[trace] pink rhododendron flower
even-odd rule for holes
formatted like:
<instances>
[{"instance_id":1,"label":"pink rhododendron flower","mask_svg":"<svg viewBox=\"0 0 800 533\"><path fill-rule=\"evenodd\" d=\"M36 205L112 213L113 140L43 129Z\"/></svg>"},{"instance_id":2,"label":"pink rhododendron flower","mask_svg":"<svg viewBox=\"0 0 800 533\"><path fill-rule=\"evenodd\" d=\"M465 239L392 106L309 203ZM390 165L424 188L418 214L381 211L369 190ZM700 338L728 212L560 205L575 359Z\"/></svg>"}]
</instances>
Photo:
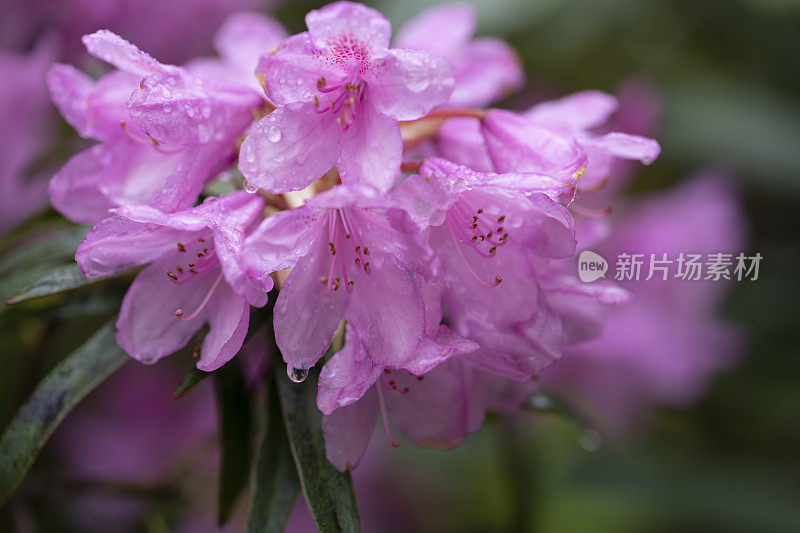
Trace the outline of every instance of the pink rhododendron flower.
<instances>
[{"instance_id":1,"label":"pink rhododendron flower","mask_svg":"<svg viewBox=\"0 0 800 533\"><path fill-rule=\"evenodd\" d=\"M423 300L411 274L432 277L431 252L421 241L407 215L396 203L366 185L343 185L309 199L304 206L277 213L267 218L247 240L242 253L242 262L249 275L262 280L266 288L271 287L270 273L290 267L294 267L283 285L275 307L275 339L290 368L305 370L313 366L328 348L332 335L344 316L371 361L389 366L401 364L413 356L425 329Z\"/></svg>"},{"instance_id":2,"label":"pink rhododendron flower","mask_svg":"<svg viewBox=\"0 0 800 533\"><path fill-rule=\"evenodd\" d=\"M521 87L524 82L524 74L515 51L506 43L500 39L485 37L472 39L476 23L473 6L463 3L455 3L428 9L404 25L399 31L394 44L400 48L424 50L434 53L449 60L454 66L455 85L448 106L484 106Z\"/></svg>"},{"instance_id":3,"label":"pink rhododendron flower","mask_svg":"<svg viewBox=\"0 0 800 533\"><path fill-rule=\"evenodd\" d=\"M306 15L308 31L289 38L273 53L262 57L257 72L263 79L267 96L279 108L260 121L241 146L239 168L250 184L274 193L302 189L336 165L344 182L365 181L382 190L390 188L398 175L402 154L402 144L397 121L419 119L436 106L446 102L453 88L452 70L447 60L420 50L389 49L390 23L379 12L361 5L348 2L336 2Z\"/></svg>"},{"instance_id":4,"label":"pink rhododendron flower","mask_svg":"<svg viewBox=\"0 0 800 533\"><path fill-rule=\"evenodd\" d=\"M181 72L178 68L162 65L124 40L108 32L100 32L86 37L85 42L90 52L120 68L95 81L69 65L56 65L51 68L47 79L53 101L66 119L82 137L94 139L100 143L76 155L50 181L50 201L64 216L77 222L93 223L105 217L109 209L126 204L151 204L167 212L192 206L205 182L225 167L233 153L229 145L223 149L222 144L169 147L152 138L132 120L126 105L133 91L150 76L161 77L164 72ZM220 150L227 150L228 154L221 156Z\"/></svg>"},{"instance_id":5,"label":"pink rhododendron flower","mask_svg":"<svg viewBox=\"0 0 800 533\"><path fill-rule=\"evenodd\" d=\"M125 296L117 325L117 341L133 358L146 363L152 363L184 346L206 322L211 326L203 341L197 367L202 370L214 370L232 358L240 350L249 322L249 305L263 306L267 299L264 279L258 285L238 266L238 255L247 232L258 221L263 205L262 198L239 191L220 198L209 199L198 207L168 215L150 206L131 205L112 210L113 216L96 225L87 235L77 250L76 259L85 275L91 277L104 275L143 264L149 264L136 278Z\"/></svg>"},{"instance_id":6,"label":"pink rhododendron flower","mask_svg":"<svg viewBox=\"0 0 800 533\"><path fill-rule=\"evenodd\" d=\"M551 310L537 280L541 262L551 258L572 257L575 245L573 219L569 212L550 196L559 194L563 186L558 179L539 174L482 174L442 159L431 158L425 161L418 174L405 181L396 194L409 206L417 222L423 226L430 226L429 237L431 245L441 263L442 303L448 322L457 332L482 346L478 351L465 357L484 370L521 380L529 379L539 369L559 356L562 340L560 319Z\"/></svg>"}]
</instances>

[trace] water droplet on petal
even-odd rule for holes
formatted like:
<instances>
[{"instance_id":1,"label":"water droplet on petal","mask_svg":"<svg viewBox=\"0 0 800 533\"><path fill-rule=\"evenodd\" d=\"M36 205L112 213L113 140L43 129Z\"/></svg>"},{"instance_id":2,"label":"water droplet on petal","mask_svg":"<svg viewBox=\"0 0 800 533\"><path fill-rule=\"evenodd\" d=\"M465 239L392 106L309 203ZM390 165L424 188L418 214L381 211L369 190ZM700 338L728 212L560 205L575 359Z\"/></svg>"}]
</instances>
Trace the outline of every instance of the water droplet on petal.
<instances>
[{"instance_id":1,"label":"water droplet on petal","mask_svg":"<svg viewBox=\"0 0 800 533\"><path fill-rule=\"evenodd\" d=\"M282 135L281 131L279 127L273 125L269 129L267 135L268 139L272 142L276 142L280 141Z\"/></svg>"},{"instance_id":2,"label":"water droplet on petal","mask_svg":"<svg viewBox=\"0 0 800 533\"><path fill-rule=\"evenodd\" d=\"M244 180L243 183L243 187L246 192L251 194L255 194L258 190L259 189L253 186L246 180Z\"/></svg>"},{"instance_id":3,"label":"water droplet on petal","mask_svg":"<svg viewBox=\"0 0 800 533\"><path fill-rule=\"evenodd\" d=\"M303 382L307 377L309 372L308 369L296 368L292 367L291 365L287 365L287 375L293 382L298 383Z\"/></svg>"}]
</instances>

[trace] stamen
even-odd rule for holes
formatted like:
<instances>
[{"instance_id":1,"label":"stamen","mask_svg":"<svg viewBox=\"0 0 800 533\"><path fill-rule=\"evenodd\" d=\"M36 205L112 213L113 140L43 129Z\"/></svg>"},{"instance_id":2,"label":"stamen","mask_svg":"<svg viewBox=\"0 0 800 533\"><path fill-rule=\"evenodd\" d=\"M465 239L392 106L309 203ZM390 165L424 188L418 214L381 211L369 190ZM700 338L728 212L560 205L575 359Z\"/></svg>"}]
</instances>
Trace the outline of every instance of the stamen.
<instances>
[{"instance_id":1,"label":"stamen","mask_svg":"<svg viewBox=\"0 0 800 533\"><path fill-rule=\"evenodd\" d=\"M180 319L186 321L192 320L194 318L201 312L210 300L212 295L222 279L222 272L220 272L208 293L195 311L188 316L184 316L184 311L181 307L175 311L175 316Z\"/></svg>"},{"instance_id":2,"label":"stamen","mask_svg":"<svg viewBox=\"0 0 800 533\"><path fill-rule=\"evenodd\" d=\"M393 447L399 447L400 444L393 436L389 425L387 412L386 410L385 401L381 385L378 383L376 386L380 409L384 425L384 428L388 439L392 446Z\"/></svg>"},{"instance_id":3,"label":"stamen","mask_svg":"<svg viewBox=\"0 0 800 533\"><path fill-rule=\"evenodd\" d=\"M458 239L453 228L453 221L448 220L447 226L451 237L457 252L463 263L474 279L480 284L488 288L493 288L497 286L502 282L502 278L499 276L495 276L495 280L493 284L487 282L480 278L478 274L474 270L464 255L459 244Z\"/></svg>"}]
</instances>

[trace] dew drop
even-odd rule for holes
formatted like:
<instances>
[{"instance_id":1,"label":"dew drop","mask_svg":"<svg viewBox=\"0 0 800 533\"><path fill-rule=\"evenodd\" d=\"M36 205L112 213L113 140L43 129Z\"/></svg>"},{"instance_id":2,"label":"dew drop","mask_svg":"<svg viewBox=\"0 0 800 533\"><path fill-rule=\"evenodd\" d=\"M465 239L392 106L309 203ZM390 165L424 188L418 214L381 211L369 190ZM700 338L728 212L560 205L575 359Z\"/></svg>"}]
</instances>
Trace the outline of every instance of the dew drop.
<instances>
[{"instance_id":1,"label":"dew drop","mask_svg":"<svg viewBox=\"0 0 800 533\"><path fill-rule=\"evenodd\" d=\"M287 375L293 382L298 383L303 382L307 377L309 372L308 369L296 368L292 367L291 365L287 365Z\"/></svg>"},{"instance_id":2,"label":"dew drop","mask_svg":"<svg viewBox=\"0 0 800 533\"><path fill-rule=\"evenodd\" d=\"M273 125L269 128L267 136L270 141L274 143L280 141L282 135L281 131L278 127Z\"/></svg>"},{"instance_id":3,"label":"dew drop","mask_svg":"<svg viewBox=\"0 0 800 533\"><path fill-rule=\"evenodd\" d=\"M258 191L258 188L254 187L246 180L244 180L243 183L243 188L247 193L254 194Z\"/></svg>"}]
</instances>

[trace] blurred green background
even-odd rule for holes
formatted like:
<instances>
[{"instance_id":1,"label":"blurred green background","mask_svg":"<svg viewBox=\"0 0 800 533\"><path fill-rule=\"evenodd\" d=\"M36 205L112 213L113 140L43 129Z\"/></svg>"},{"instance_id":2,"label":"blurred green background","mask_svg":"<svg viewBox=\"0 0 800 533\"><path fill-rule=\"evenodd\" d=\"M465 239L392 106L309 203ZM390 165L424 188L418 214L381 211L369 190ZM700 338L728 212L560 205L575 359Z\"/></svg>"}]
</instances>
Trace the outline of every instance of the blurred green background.
<instances>
[{"instance_id":1,"label":"blurred green background","mask_svg":"<svg viewBox=\"0 0 800 533\"><path fill-rule=\"evenodd\" d=\"M492 418L459 449L447 453L404 446L392 453L388 470L415 498L401 502L413 513L416 531L669 532L673 531L800 532L800 324L797 306L800 299L800 250L797 237L800 212L800 2L789 0L478 0L479 34L503 36L519 50L531 87L545 93L566 93L591 87L611 92L632 74L653 82L663 101L663 118L655 135L664 149L657 163L638 172L632 189L637 192L667 187L708 166L726 168L740 184L743 204L751 226L749 251L763 254L760 280L733 285L724 316L742 326L748 337L747 354L737 370L718 377L706 397L691 409L657 412L635 441L599 443L574 423L557 415L520 414L510 419ZM0 313L0 426L4 426L42 374L83 340L119 302L112 291L101 299L70 298L54 311L39 312L35 303ZM432 4L420 0L368 2L390 16L395 27ZM291 31L303 30L303 14L318 2L294 1L275 11ZM512 107L527 104L526 95L515 95L505 103Z\"/></svg>"}]
</instances>

